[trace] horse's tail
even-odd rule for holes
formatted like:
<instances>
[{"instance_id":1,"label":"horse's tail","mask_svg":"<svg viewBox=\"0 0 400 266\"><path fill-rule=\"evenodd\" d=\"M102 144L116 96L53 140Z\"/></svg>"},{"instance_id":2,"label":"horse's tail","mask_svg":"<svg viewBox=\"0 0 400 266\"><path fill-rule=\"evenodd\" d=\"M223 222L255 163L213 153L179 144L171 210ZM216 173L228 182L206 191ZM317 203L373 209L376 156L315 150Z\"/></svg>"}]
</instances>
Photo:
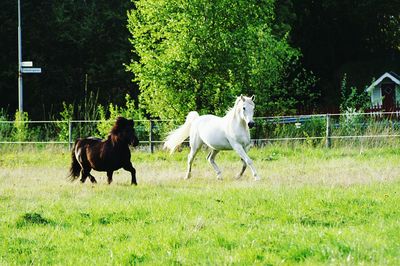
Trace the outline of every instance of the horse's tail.
<instances>
[{"instance_id":1,"label":"horse's tail","mask_svg":"<svg viewBox=\"0 0 400 266\"><path fill-rule=\"evenodd\" d=\"M190 133L191 126L193 121L199 117L199 115L196 111L192 111L187 115L185 123L175 130L169 133L164 144L164 148L169 149L172 154L178 146L179 145L188 137L189 137Z\"/></svg>"},{"instance_id":2,"label":"horse's tail","mask_svg":"<svg viewBox=\"0 0 400 266\"><path fill-rule=\"evenodd\" d=\"M75 155L75 150L77 143L78 145L78 140L77 140L74 145L72 149L71 156L72 161L70 169L69 177L71 181L73 181L77 179L79 177L81 169L81 166L78 161Z\"/></svg>"}]
</instances>

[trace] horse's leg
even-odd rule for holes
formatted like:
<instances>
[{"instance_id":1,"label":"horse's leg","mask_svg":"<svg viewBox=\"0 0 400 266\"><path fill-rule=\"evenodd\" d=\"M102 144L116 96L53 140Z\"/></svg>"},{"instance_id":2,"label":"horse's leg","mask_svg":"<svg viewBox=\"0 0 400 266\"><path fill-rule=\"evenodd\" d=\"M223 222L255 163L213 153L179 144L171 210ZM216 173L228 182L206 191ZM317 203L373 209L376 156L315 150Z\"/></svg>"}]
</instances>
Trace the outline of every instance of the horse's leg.
<instances>
[{"instance_id":1,"label":"horse's leg","mask_svg":"<svg viewBox=\"0 0 400 266\"><path fill-rule=\"evenodd\" d=\"M84 171L88 174L87 175L92 183L97 183L97 182L94 176L90 174L91 169L89 169L91 168L87 169Z\"/></svg>"},{"instance_id":2,"label":"horse's leg","mask_svg":"<svg viewBox=\"0 0 400 266\"><path fill-rule=\"evenodd\" d=\"M86 180L88 176L86 172L85 173L84 169L81 169L81 180L80 178L81 183L84 183Z\"/></svg>"},{"instance_id":3,"label":"horse's leg","mask_svg":"<svg viewBox=\"0 0 400 266\"><path fill-rule=\"evenodd\" d=\"M231 144L233 149L238 153L241 158L250 168L252 172L253 176L256 181L260 180L260 177L259 177L251 159L250 158L247 154L244 148L240 144L236 143L232 144Z\"/></svg>"},{"instance_id":4,"label":"horse's leg","mask_svg":"<svg viewBox=\"0 0 400 266\"><path fill-rule=\"evenodd\" d=\"M136 171L134 167L133 167L131 162L130 162L124 167L122 168L125 170L131 172L131 185L137 185L136 176Z\"/></svg>"},{"instance_id":5,"label":"horse's leg","mask_svg":"<svg viewBox=\"0 0 400 266\"><path fill-rule=\"evenodd\" d=\"M243 174L247 167L247 166L246 162L242 159L241 158L242 164L243 162L242 168L240 172L236 177L237 179L241 178Z\"/></svg>"},{"instance_id":6,"label":"horse's leg","mask_svg":"<svg viewBox=\"0 0 400 266\"><path fill-rule=\"evenodd\" d=\"M95 178L95 177L90 174L91 169L89 169L85 168L81 170L81 174L82 176L80 181L81 181L83 184L86 180L88 176L90 180L92 183L97 183L96 179Z\"/></svg>"},{"instance_id":7,"label":"horse's leg","mask_svg":"<svg viewBox=\"0 0 400 266\"><path fill-rule=\"evenodd\" d=\"M192 137L191 135L190 138L190 145L191 149L188 156L187 166L188 166L187 172L185 178L185 179L189 179L191 175L191 171L192 163L198 151L202 144L202 141L196 132L196 135Z\"/></svg>"},{"instance_id":8,"label":"horse's leg","mask_svg":"<svg viewBox=\"0 0 400 266\"><path fill-rule=\"evenodd\" d=\"M89 177L91 182L93 183L97 183L97 181L94 176L89 173Z\"/></svg>"},{"instance_id":9,"label":"horse's leg","mask_svg":"<svg viewBox=\"0 0 400 266\"><path fill-rule=\"evenodd\" d=\"M197 154L198 148L194 148L192 146L188 156L187 165L187 170L186 174L185 179L189 179L191 176L191 171L192 163L194 159L196 154Z\"/></svg>"},{"instance_id":10,"label":"horse's leg","mask_svg":"<svg viewBox=\"0 0 400 266\"><path fill-rule=\"evenodd\" d=\"M111 184L113 180L112 181L113 171L107 171L107 178L108 184Z\"/></svg>"},{"instance_id":11,"label":"horse's leg","mask_svg":"<svg viewBox=\"0 0 400 266\"><path fill-rule=\"evenodd\" d=\"M212 150L207 157L207 159L213 167L216 172L217 176L217 179L222 180L221 172L219 168L215 162L215 158L219 151L217 150L212 149Z\"/></svg>"}]
</instances>

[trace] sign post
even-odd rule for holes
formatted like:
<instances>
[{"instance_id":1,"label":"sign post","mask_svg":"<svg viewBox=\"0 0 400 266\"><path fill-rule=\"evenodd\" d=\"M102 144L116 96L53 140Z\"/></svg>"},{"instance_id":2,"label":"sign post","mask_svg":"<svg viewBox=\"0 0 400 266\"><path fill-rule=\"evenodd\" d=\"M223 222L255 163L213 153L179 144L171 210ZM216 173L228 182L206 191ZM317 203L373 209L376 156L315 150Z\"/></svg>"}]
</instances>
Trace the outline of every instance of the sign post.
<instances>
[{"instance_id":1,"label":"sign post","mask_svg":"<svg viewBox=\"0 0 400 266\"><path fill-rule=\"evenodd\" d=\"M22 74L21 70L22 66L21 64L22 58L21 31L21 11L20 0L18 0L18 100L19 112L23 113L23 99L22 78Z\"/></svg>"},{"instance_id":2,"label":"sign post","mask_svg":"<svg viewBox=\"0 0 400 266\"><path fill-rule=\"evenodd\" d=\"M21 7L20 0L18 0L18 108L19 112L23 113L23 81L22 74L25 73L37 74L41 73L41 68L33 68L33 62L31 61L26 61L22 62L22 44L21 23Z\"/></svg>"}]
</instances>

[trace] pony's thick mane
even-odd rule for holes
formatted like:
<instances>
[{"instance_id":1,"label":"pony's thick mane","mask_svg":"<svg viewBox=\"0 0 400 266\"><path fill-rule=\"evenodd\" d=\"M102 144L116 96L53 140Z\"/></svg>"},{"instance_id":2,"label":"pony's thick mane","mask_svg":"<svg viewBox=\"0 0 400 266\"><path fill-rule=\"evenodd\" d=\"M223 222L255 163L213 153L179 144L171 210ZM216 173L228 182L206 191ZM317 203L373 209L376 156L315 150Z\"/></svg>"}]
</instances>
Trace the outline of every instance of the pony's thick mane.
<instances>
[{"instance_id":1,"label":"pony's thick mane","mask_svg":"<svg viewBox=\"0 0 400 266\"><path fill-rule=\"evenodd\" d=\"M118 117L116 121L109 134L109 139L111 139L112 143L115 144L121 141L122 136L121 135L123 134L121 134L126 127L128 120L122 117Z\"/></svg>"}]
</instances>

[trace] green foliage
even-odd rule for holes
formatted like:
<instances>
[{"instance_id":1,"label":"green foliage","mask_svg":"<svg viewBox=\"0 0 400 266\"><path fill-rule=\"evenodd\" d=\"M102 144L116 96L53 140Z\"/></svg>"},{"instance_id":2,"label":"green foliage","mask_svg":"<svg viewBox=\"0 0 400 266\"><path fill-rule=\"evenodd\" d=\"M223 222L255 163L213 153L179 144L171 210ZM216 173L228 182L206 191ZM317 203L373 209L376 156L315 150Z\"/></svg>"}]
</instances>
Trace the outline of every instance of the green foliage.
<instances>
[{"instance_id":1,"label":"green foliage","mask_svg":"<svg viewBox=\"0 0 400 266\"><path fill-rule=\"evenodd\" d=\"M79 102L75 106L76 110L75 115L75 119L79 120L90 121L95 121L99 119L99 115L97 107L99 103L98 102L98 93L91 91L87 94L87 89L86 87L85 97ZM73 138L79 137L98 136L97 128L91 123L78 123L80 124L73 124L79 128L74 128L74 134Z\"/></svg>"},{"instance_id":2,"label":"green foliage","mask_svg":"<svg viewBox=\"0 0 400 266\"><path fill-rule=\"evenodd\" d=\"M9 121L8 115L6 110L2 108L0 108L0 121Z\"/></svg>"},{"instance_id":3,"label":"green foliage","mask_svg":"<svg viewBox=\"0 0 400 266\"><path fill-rule=\"evenodd\" d=\"M290 138L298 138L305 139L305 143L310 146L319 146L324 143L324 139L320 139L325 136L326 124L326 118L323 116L315 116L308 118L300 119L300 116L297 121L289 122L285 122L285 118L280 118L270 119L267 121L263 119L255 119L256 127L251 130L251 137L255 139L280 139L282 140L277 140L277 143L283 142L282 139ZM290 140L290 142L297 143L293 140ZM319 139L315 139L316 136Z\"/></svg>"},{"instance_id":4,"label":"green foliage","mask_svg":"<svg viewBox=\"0 0 400 266\"><path fill-rule=\"evenodd\" d=\"M117 117L121 116L128 119L139 120L144 120L145 118L141 110L136 107L135 101L131 98L129 94L126 94L125 99L125 107L120 107L111 103L109 104L108 108L101 105L98 106L97 110L101 121L97 124L97 128L100 134L100 137L104 137L107 136L111 128L116 121ZM143 129L138 132L142 132L144 135Z\"/></svg>"},{"instance_id":5,"label":"green foliage","mask_svg":"<svg viewBox=\"0 0 400 266\"><path fill-rule=\"evenodd\" d=\"M313 73L303 68L298 60L293 60L295 61L288 65L281 82L276 85L277 88L285 88L276 91L276 95L271 98L268 104L273 107L273 112L268 113L275 115L283 114L281 115L299 114L312 114L317 107L317 101L321 95L315 86L317 79Z\"/></svg>"},{"instance_id":6,"label":"green foliage","mask_svg":"<svg viewBox=\"0 0 400 266\"><path fill-rule=\"evenodd\" d=\"M60 113L61 120L57 125L59 132L58 136L60 141L69 141L69 121L73 120L74 110L74 106L71 104L66 104L64 101L63 103L63 109Z\"/></svg>"},{"instance_id":7,"label":"green foliage","mask_svg":"<svg viewBox=\"0 0 400 266\"><path fill-rule=\"evenodd\" d=\"M0 108L0 135L2 139L0 140L4 141L8 140L11 138L13 127L12 123L9 123L9 120L10 121L7 113L4 109Z\"/></svg>"},{"instance_id":8,"label":"green foliage","mask_svg":"<svg viewBox=\"0 0 400 266\"><path fill-rule=\"evenodd\" d=\"M335 131L337 135L346 136L352 136L363 135L364 130L366 125L364 122L365 122L365 117L362 116L359 111L354 110L356 109L349 108L339 117L339 121L340 127L337 129Z\"/></svg>"},{"instance_id":9,"label":"green foliage","mask_svg":"<svg viewBox=\"0 0 400 266\"><path fill-rule=\"evenodd\" d=\"M110 104L108 110L110 112L110 116L109 120L107 117L107 113L104 106L100 105L98 107L98 112L100 117L100 121L97 125L97 129L100 134L100 137L104 137L107 136L115 120L116 119L111 118L111 116L119 117L118 116L118 114L115 116L115 108L118 108L117 106L115 107L113 106L115 105Z\"/></svg>"},{"instance_id":10,"label":"green foliage","mask_svg":"<svg viewBox=\"0 0 400 266\"><path fill-rule=\"evenodd\" d=\"M293 107L293 101L284 101L286 88L277 86L281 81L291 62L296 62L300 52L288 46L287 35L279 38L273 35L271 28L274 22L274 0L260 1L235 1L235 4L228 0L213 2L202 0L191 1L156 0L134 1L136 8L128 13L129 29L132 35L131 41L135 52L141 60L133 60L127 68L135 74L135 80L141 85L140 105L154 117L167 118L183 118L189 111L194 110L204 113L224 114L238 94L256 94L259 113L264 115L267 109L278 110L272 101L278 99L285 109Z\"/></svg>"},{"instance_id":11,"label":"green foliage","mask_svg":"<svg viewBox=\"0 0 400 266\"><path fill-rule=\"evenodd\" d=\"M344 74L341 84L341 99L340 110L342 114L339 118L340 128L335 130L337 135L351 136L362 135L365 130L366 126L365 121L365 117L359 114L363 112L370 106L370 99L368 94L365 91L359 92L356 87L348 87L347 82L347 74Z\"/></svg>"},{"instance_id":12,"label":"green foliage","mask_svg":"<svg viewBox=\"0 0 400 266\"><path fill-rule=\"evenodd\" d=\"M363 91L361 92L360 93L356 87L351 87L349 88L347 84L347 74L344 74L341 84L341 100L340 109L341 113L345 113L348 112L352 113L356 111L358 111L362 112L369 107L370 103L370 99L368 94Z\"/></svg>"},{"instance_id":13,"label":"green foliage","mask_svg":"<svg viewBox=\"0 0 400 266\"><path fill-rule=\"evenodd\" d=\"M14 141L24 141L28 140L29 136L29 123L28 125L29 119L28 114L29 113L25 112L16 111L15 113L14 124L13 123L14 129L13 127L12 137Z\"/></svg>"},{"instance_id":14,"label":"green foliage","mask_svg":"<svg viewBox=\"0 0 400 266\"><path fill-rule=\"evenodd\" d=\"M86 89L85 97L77 104L76 116L75 119L82 120L88 120L86 121L93 120L97 120L99 116L98 111L97 113L98 99L98 93L99 92L95 93L91 90L88 94Z\"/></svg>"}]
</instances>

